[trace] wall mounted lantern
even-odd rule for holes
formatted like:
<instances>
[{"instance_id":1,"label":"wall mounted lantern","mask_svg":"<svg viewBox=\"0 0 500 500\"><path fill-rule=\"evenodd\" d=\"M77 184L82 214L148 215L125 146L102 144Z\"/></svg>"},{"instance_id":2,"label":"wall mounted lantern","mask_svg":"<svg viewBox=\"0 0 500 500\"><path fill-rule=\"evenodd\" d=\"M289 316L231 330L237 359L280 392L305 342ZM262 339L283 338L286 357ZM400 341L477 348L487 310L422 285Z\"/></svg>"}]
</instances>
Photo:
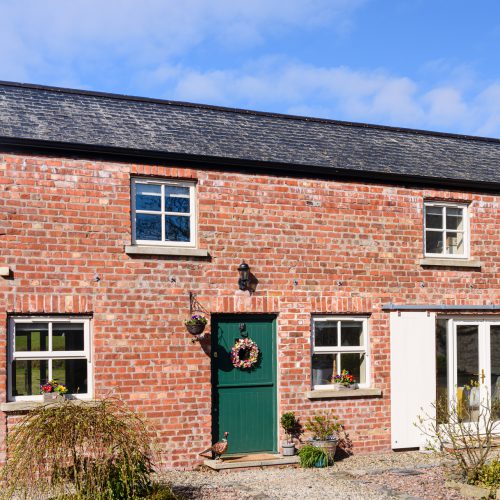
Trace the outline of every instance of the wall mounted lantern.
<instances>
[{"instance_id":1,"label":"wall mounted lantern","mask_svg":"<svg viewBox=\"0 0 500 500\"><path fill-rule=\"evenodd\" d=\"M239 289L243 291L248 290L249 280L250 268L248 264L243 261L238 267L239 277L238 283Z\"/></svg>"}]
</instances>

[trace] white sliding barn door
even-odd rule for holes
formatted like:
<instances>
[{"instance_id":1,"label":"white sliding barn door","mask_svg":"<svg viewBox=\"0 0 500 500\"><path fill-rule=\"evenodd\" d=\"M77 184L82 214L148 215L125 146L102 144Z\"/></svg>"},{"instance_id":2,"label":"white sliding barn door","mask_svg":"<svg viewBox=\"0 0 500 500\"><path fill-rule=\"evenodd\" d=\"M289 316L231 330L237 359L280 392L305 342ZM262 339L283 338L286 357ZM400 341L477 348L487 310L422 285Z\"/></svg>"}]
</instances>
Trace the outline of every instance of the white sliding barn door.
<instances>
[{"instance_id":1,"label":"white sliding barn door","mask_svg":"<svg viewBox=\"0 0 500 500\"><path fill-rule=\"evenodd\" d=\"M390 312L391 365L391 440L393 449L404 448L425 447L426 439L414 424L419 416L424 412L430 415L434 414L432 404L435 400L436 394L435 314L424 312Z\"/></svg>"}]
</instances>

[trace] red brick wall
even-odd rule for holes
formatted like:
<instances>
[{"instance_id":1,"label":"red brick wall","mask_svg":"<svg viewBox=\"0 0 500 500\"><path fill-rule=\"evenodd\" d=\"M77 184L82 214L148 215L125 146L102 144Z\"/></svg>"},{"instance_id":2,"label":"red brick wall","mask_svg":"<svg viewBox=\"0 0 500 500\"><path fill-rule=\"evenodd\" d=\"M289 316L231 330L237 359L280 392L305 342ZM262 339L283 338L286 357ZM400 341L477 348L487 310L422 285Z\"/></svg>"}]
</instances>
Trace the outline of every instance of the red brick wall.
<instances>
[{"instance_id":1,"label":"red brick wall","mask_svg":"<svg viewBox=\"0 0 500 500\"><path fill-rule=\"evenodd\" d=\"M198 301L211 312L274 312L278 314L279 376L279 412L293 410L303 419L318 409L332 408L346 424L358 453L390 449L389 316L380 309L385 302L409 303L489 304L500 300L499 254L500 216L499 198L493 195L277 176L16 155L0 153L0 265L9 265L13 271L13 279L0 278L0 352L5 352L6 313L92 313L95 395L118 394L143 413L157 430L167 467L191 467L197 463L197 453L211 444L210 361L207 346L191 343L182 322L189 315L189 290L196 292ZM131 243L130 216L130 175L198 179L199 247L209 249L210 258L127 256L123 246ZM310 388L310 320L313 313L368 313L372 359L372 386L383 389L383 398L310 401L304 395ZM482 270L424 269L419 264L422 252L422 209L425 196L471 202L472 255L483 262ZM259 281L256 293L250 298L237 291L237 267L244 258ZM0 357L0 401L6 401L6 355ZM0 440L5 434L5 416L0 417Z\"/></svg>"}]
</instances>

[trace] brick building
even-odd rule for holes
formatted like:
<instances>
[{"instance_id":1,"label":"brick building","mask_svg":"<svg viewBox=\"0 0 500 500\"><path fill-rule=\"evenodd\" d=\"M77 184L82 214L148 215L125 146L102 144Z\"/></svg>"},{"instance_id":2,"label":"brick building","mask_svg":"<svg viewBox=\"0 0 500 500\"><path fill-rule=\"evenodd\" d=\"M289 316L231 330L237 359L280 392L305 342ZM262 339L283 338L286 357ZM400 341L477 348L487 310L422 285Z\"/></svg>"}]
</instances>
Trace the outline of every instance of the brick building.
<instances>
[{"instance_id":1,"label":"brick building","mask_svg":"<svg viewBox=\"0 0 500 500\"><path fill-rule=\"evenodd\" d=\"M422 438L412 424L420 409L442 393L472 407L481 396L500 396L500 140L496 140L273 114L5 82L0 84L0 353L1 442L12 425L30 407L41 403L38 384L52 377L66 383L76 398L90 399L116 394L146 416L157 434L168 467L191 467L200 462L197 454L225 431L230 431L230 452L279 451L279 414L292 410L303 420L318 410L331 409L345 422L357 453L422 446ZM255 340L261 351L258 366L251 371L234 368L228 355L235 340L247 336ZM201 341L194 343L183 322L192 312L204 314L210 322ZM357 388L342 392L332 390L331 377L345 367L357 377ZM251 270L248 283L238 283L240 263L246 262ZM481 384L473 392L464 388L472 378Z\"/></svg>"}]
</instances>

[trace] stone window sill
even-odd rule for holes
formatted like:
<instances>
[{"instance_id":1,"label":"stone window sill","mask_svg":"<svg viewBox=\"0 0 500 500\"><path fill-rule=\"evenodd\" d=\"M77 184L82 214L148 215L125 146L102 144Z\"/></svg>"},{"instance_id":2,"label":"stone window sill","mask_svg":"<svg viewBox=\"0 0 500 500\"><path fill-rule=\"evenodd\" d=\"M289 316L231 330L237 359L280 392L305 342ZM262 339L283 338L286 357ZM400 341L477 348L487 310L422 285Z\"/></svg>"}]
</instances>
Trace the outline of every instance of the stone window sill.
<instances>
[{"instance_id":1,"label":"stone window sill","mask_svg":"<svg viewBox=\"0 0 500 500\"><path fill-rule=\"evenodd\" d=\"M209 255L208 250L202 249L179 247L148 246L144 245L127 245L125 248L125 253L131 255L144 255L175 256L198 257L208 257Z\"/></svg>"},{"instance_id":2,"label":"stone window sill","mask_svg":"<svg viewBox=\"0 0 500 500\"><path fill-rule=\"evenodd\" d=\"M420 265L423 266L446 267L450 267L473 268L480 269L482 265L479 260L464 259L444 258L424 258L420 260Z\"/></svg>"},{"instance_id":3,"label":"stone window sill","mask_svg":"<svg viewBox=\"0 0 500 500\"><path fill-rule=\"evenodd\" d=\"M14 402L0 403L0 411L4 412L4 413L29 411L42 406L50 404L57 404L57 401L53 402L35 401L16 401ZM75 399L71 401L78 405L78 404L89 403L93 401L89 399L85 400L81 399Z\"/></svg>"},{"instance_id":4,"label":"stone window sill","mask_svg":"<svg viewBox=\"0 0 500 500\"><path fill-rule=\"evenodd\" d=\"M309 399L341 398L351 398L374 397L382 397L382 390L375 388L361 388L359 389L353 389L337 391L338 390L323 389L313 390L306 393L306 397Z\"/></svg>"}]
</instances>

